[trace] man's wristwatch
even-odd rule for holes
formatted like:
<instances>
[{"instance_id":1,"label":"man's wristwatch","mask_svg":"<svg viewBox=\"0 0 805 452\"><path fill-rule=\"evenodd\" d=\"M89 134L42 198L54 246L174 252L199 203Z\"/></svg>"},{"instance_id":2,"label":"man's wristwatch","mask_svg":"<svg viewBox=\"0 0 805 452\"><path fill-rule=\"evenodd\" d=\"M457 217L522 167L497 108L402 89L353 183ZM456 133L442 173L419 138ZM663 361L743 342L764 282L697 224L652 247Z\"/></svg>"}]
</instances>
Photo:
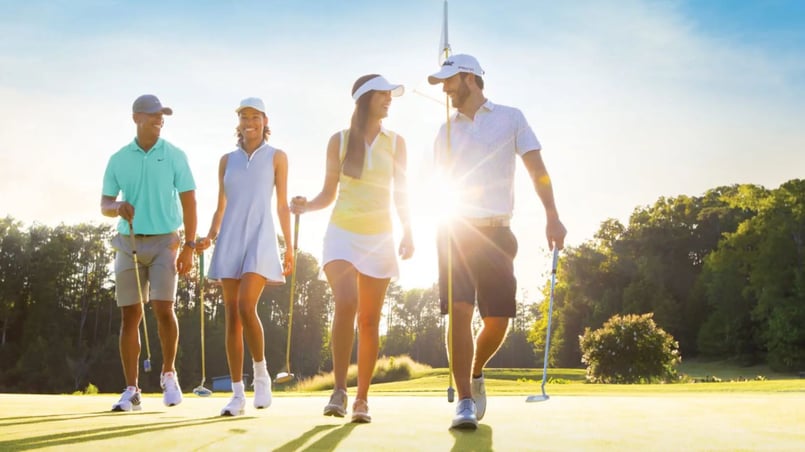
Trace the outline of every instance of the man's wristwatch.
<instances>
[{"instance_id":1,"label":"man's wristwatch","mask_svg":"<svg viewBox=\"0 0 805 452\"><path fill-rule=\"evenodd\" d=\"M191 248L191 249L195 249L196 247L196 242L194 241L185 241L184 246Z\"/></svg>"}]
</instances>

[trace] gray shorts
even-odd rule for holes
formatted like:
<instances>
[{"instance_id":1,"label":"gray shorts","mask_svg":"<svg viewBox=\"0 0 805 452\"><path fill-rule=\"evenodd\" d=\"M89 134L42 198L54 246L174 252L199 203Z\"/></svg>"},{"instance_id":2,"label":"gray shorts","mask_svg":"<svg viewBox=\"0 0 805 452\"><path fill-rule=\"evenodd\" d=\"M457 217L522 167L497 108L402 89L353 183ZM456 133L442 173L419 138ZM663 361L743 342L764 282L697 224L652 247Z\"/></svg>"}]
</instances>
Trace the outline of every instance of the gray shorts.
<instances>
[{"instance_id":1,"label":"gray shorts","mask_svg":"<svg viewBox=\"0 0 805 452\"><path fill-rule=\"evenodd\" d=\"M141 288L144 303L150 300L169 301L174 301L176 297L177 283L176 259L180 241L179 234L175 232L167 234L147 236L135 236L135 242ZM117 234L111 241L112 247L116 250L115 265L116 293L117 306L121 307L133 305L140 302L130 236Z\"/></svg>"}]
</instances>

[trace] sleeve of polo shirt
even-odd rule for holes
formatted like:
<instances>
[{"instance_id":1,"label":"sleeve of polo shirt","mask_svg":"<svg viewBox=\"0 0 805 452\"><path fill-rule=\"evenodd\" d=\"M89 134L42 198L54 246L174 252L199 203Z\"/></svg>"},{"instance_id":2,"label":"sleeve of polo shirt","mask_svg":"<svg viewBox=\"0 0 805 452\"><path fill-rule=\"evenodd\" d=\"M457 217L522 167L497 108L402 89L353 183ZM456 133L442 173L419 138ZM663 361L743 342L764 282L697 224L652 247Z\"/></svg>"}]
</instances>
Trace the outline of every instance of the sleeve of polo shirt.
<instances>
[{"instance_id":1,"label":"sleeve of polo shirt","mask_svg":"<svg viewBox=\"0 0 805 452\"><path fill-rule=\"evenodd\" d=\"M113 157L110 157L105 170L103 181L102 191L102 195L106 196L117 197L120 192L120 186L116 177L113 167Z\"/></svg>"},{"instance_id":2,"label":"sleeve of polo shirt","mask_svg":"<svg viewBox=\"0 0 805 452\"><path fill-rule=\"evenodd\" d=\"M177 153L175 163L174 185L178 192L181 193L197 189L195 183L186 154L182 150L176 149Z\"/></svg>"},{"instance_id":3,"label":"sleeve of polo shirt","mask_svg":"<svg viewBox=\"0 0 805 452\"><path fill-rule=\"evenodd\" d=\"M541 145L532 129L523 114L519 109L515 109L516 139L516 152L521 156L530 151L537 150L541 150Z\"/></svg>"}]
</instances>

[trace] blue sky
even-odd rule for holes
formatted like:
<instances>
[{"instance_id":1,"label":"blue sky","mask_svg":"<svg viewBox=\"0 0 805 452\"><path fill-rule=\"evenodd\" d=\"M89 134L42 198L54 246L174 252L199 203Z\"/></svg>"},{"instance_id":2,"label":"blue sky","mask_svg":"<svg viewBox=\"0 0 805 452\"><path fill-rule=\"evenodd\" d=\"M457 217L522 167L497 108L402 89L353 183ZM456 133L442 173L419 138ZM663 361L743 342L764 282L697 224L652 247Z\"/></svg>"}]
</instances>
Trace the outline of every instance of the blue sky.
<instances>
[{"instance_id":1,"label":"blue sky","mask_svg":"<svg viewBox=\"0 0 805 452\"><path fill-rule=\"evenodd\" d=\"M440 88L428 85L425 77L436 69L443 2L437 0L383 1L233 2L205 1L0 1L0 215L48 224L109 221L99 213L101 178L108 156L134 137L129 107L138 94L153 92L176 111L166 121L163 136L188 152L198 185L199 230L206 233L216 197L216 167L219 156L233 148L234 108L242 97L261 96L267 103L272 131L271 143L290 154L290 194L315 195L322 185L325 143L332 133L347 126L353 105L348 91L356 77L375 72L406 86L406 95L394 100L385 125L405 136L409 148L418 251L413 260L403 265L401 283L407 287L426 286L435 279L432 225L439 206L430 205L425 179L433 139L444 117ZM558 206L573 246L591 238L601 221L611 217L626 221L634 207L652 203L660 196L697 195L722 184L755 183L772 188L789 179L802 177L805 170L805 3L796 1L561 1L450 1L450 40L454 52L475 54L486 71L486 95L490 100L522 109L544 146L543 155L554 181ZM543 238L544 214L521 167L518 172L514 228L521 245L516 267L521 287L532 294L542 285L549 260ZM328 212L305 215L299 246L318 256Z\"/></svg>"}]
</instances>

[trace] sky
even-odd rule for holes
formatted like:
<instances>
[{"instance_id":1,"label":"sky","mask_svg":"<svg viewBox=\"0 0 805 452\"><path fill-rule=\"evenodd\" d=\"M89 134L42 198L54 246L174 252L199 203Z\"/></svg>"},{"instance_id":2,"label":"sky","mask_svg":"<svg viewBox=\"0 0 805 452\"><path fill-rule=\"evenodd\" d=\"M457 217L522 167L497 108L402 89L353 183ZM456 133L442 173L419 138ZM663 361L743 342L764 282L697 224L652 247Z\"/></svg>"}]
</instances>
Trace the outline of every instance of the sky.
<instances>
[{"instance_id":1,"label":"sky","mask_svg":"<svg viewBox=\"0 0 805 452\"><path fill-rule=\"evenodd\" d=\"M438 69L443 2L439 0L375 1L197 1L0 0L0 214L31 224L115 223L99 213L103 172L109 156L135 137L130 105L139 94L154 93L175 112L165 120L162 136L187 152L196 179L200 234L208 230L217 194L217 162L234 147L235 108L243 97L258 96L266 101L272 135L269 143L289 154L289 195L316 196L323 182L326 144L332 134L348 125L354 104L349 93L355 78L374 72L406 87L406 95L394 99L384 126L401 134L407 141L416 256L401 265L400 283L404 288L429 287L436 279L434 224L440 208L430 203L428 177L433 140L445 117L444 94L425 79ZM634 208L652 204L661 196L698 195L718 186L749 182L772 188L805 172L805 1L582 1L502 0L494 1L449 1L449 41L453 52L474 54L485 70L485 95L492 101L521 109L543 145L542 156L551 175L560 216L568 230L567 245L576 246L592 239L601 222L611 217L626 223ZM520 244L515 268L523 298L535 298L546 280L550 259L544 234L545 214L523 168L518 163L513 230ZM302 216L299 247L319 258L330 209Z\"/></svg>"}]
</instances>

